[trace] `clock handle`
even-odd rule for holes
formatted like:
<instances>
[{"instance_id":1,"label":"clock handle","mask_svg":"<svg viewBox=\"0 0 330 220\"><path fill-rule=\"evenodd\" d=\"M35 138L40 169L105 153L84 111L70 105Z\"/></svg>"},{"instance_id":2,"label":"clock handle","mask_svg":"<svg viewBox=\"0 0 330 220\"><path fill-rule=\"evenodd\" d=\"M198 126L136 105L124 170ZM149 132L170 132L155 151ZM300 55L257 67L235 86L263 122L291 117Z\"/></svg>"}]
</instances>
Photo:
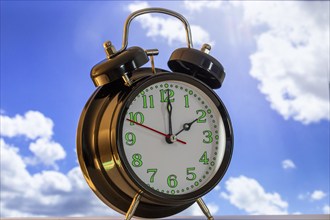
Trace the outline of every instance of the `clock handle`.
<instances>
[{"instance_id":1,"label":"clock handle","mask_svg":"<svg viewBox=\"0 0 330 220\"><path fill-rule=\"evenodd\" d=\"M207 218L209 220L214 220L214 219L208 208L202 199L203 198L198 198L196 201L199 206L204 214Z\"/></svg>"},{"instance_id":2,"label":"clock handle","mask_svg":"<svg viewBox=\"0 0 330 220\"><path fill-rule=\"evenodd\" d=\"M124 51L127 48L128 44L129 26L132 20L137 17L144 14L151 13L160 13L169 15L178 18L184 25L186 31L186 35L187 43L188 48L193 48L192 37L189 23L188 22L185 17L178 13L171 10L166 9L162 8L146 8L134 12L131 14L129 16L126 20L124 26L123 35L122 48L117 51L116 53L112 54L112 58L118 55Z\"/></svg>"}]
</instances>

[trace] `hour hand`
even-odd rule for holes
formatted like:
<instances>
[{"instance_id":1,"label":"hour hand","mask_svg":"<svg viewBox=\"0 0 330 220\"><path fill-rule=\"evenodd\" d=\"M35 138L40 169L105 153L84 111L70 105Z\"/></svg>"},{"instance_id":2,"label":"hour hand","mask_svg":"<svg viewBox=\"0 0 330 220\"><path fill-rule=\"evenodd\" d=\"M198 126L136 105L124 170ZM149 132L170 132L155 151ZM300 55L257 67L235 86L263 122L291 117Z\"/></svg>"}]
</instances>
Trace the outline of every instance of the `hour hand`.
<instances>
[{"instance_id":1,"label":"hour hand","mask_svg":"<svg viewBox=\"0 0 330 220\"><path fill-rule=\"evenodd\" d=\"M178 135L183 131L189 131L193 123L195 123L198 119L197 117L196 119L189 123L187 123L183 124L183 128L178 132L174 135L176 136Z\"/></svg>"}]
</instances>

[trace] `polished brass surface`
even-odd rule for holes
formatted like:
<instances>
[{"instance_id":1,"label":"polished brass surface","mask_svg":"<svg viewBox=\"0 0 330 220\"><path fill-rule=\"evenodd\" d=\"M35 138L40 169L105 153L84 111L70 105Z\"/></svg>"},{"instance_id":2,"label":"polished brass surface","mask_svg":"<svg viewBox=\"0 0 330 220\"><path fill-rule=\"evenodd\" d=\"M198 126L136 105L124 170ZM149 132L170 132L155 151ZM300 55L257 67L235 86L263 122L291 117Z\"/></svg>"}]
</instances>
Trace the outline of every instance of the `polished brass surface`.
<instances>
[{"instance_id":1,"label":"polished brass surface","mask_svg":"<svg viewBox=\"0 0 330 220\"><path fill-rule=\"evenodd\" d=\"M104 48L107 55L107 58L110 59L111 55L117 52L114 46L111 42L112 41L106 41L103 45Z\"/></svg>"}]
</instances>

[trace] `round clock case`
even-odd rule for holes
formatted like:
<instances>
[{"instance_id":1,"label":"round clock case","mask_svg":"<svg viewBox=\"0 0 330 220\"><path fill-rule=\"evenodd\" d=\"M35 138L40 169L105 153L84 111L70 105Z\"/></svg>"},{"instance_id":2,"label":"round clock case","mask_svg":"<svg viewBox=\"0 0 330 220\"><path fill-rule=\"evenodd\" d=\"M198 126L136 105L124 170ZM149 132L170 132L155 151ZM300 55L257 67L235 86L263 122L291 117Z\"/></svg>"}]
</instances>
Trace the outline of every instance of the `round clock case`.
<instances>
[{"instance_id":1,"label":"round clock case","mask_svg":"<svg viewBox=\"0 0 330 220\"><path fill-rule=\"evenodd\" d=\"M141 201L138 206L135 212L135 216L150 218L156 218L169 216L182 211L187 208L217 185L225 173L230 162L233 148L233 134L230 119L225 107L218 96L206 85L202 82L186 74L159 71L155 76L149 68L142 68L132 73L135 83L131 87L123 86L121 82L116 81L98 88L91 97L87 103L80 118L77 135L77 149L79 162L87 182L99 198L109 206L121 213L127 212L135 195L140 192L143 192ZM147 185L132 169L131 162L127 159L123 145L123 134L122 130L128 108L136 97L146 88L151 85L160 82L174 81L173 80L190 84L198 88L206 94L213 102L220 114L224 128L224 134L223 153L221 162L212 178L201 187L194 191L183 194L174 195L160 192ZM177 158L168 158L172 160L180 160L180 156Z\"/></svg>"}]
</instances>

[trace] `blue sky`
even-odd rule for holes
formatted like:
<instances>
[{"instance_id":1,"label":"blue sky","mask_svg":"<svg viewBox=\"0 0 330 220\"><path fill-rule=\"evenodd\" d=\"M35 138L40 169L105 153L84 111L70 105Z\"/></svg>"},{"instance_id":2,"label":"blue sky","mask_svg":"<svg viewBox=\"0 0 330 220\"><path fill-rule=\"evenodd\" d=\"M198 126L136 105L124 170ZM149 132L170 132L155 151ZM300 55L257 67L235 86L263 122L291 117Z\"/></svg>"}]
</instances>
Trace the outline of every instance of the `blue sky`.
<instances>
[{"instance_id":1,"label":"blue sky","mask_svg":"<svg viewBox=\"0 0 330 220\"><path fill-rule=\"evenodd\" d=\"M216 91L227 107L234 127L235 143L234 155L228 171L218 186L203 198L214 215L279 214L300 214L329 213L329 65L329 2L271 2L169 1L149 2L113 1L109 2L69 1L1 1L1 199L1 216L57 216L118 215L97 199L85 182L78 166L75 148L75 135L79 117L85 103L95 89L89 76L90 68L105 57L101 43L110 39L119 50L121 44L123 24L126 18L132 11L145 7L162 7L174 10L184 15L190 23L194 45L198 49L205 41L212 44L211 54L222 63L227 74L222 88ZM137 45L143 48L158 48L160 52L155 61L157 67L166 68L168 58L173 50L186 45L182 26L165 16L149 15L136 20L130 27L129 46ZM180 214L187 215L201 215L198 207L194 206Z\"/></svg>"}]
</instances>

